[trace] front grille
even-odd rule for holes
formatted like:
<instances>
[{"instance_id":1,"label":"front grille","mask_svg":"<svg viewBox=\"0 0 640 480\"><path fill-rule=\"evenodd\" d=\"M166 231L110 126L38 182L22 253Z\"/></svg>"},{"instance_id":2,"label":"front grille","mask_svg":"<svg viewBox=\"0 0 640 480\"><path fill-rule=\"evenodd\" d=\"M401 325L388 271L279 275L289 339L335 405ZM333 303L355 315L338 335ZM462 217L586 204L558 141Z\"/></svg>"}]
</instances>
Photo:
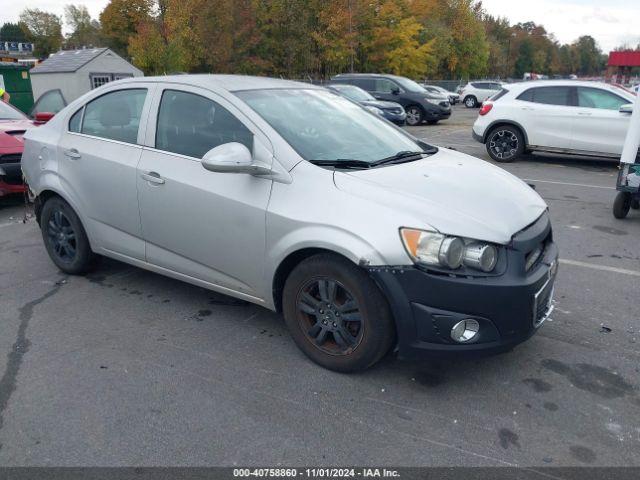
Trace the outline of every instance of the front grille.
<instances>
[{"instance_id":1,"label":"front grille","mask_svg":"<svg viewBox=\"0 0 640 480\"><path fill-rule=\"evenodd\" d=\"M6 154L8 155L4 155L0 156L0 164L20 163L21 161L21 154Z\"/></svg>"},{"instance_id":2,"label":"front grille","mask_svg":"<svg viewBox=\"0 0 640 480\"><path fill-rule=\"evenodd\" d=\"M540 290L534 296L533 326L537 328L550 316L554 308L553 302L554 284L554 279L550 275L548 280Z\"/></svg>"}]
</instances>

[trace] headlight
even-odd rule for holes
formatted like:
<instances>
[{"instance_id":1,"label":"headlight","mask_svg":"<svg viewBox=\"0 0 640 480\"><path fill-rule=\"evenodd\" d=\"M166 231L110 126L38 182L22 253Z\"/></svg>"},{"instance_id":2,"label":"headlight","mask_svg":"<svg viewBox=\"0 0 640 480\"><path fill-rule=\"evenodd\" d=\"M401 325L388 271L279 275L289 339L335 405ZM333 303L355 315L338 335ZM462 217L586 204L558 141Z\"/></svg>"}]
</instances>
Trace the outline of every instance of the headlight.
<instances>
[{"instance_id":1,"label":"headlight","mask_svg":"<svg viewBox=\"0 0 640 480\"><path fill-rule=\"evenodd\" d=\"M464 254L463 263L467 266L486 272L490 272L494 269L497 262L498 254L496 247L492 245L484 243L474 242L466 246Z\"/></svg>"},{"instance_id":2,"label":"headlight","mask_svg":"<svg viewBox=\"0 0 640 480\"><path fill-rule=\"evenodd\" d=\"M498 250L494 245L453 236L447 236L440 233L404 228L400 230L402 240L407 251L413 261L419 264L442 267L455 270L464 265L485 272L490 272L495 268L498 258Z\"/></svg>"}]
</instances>

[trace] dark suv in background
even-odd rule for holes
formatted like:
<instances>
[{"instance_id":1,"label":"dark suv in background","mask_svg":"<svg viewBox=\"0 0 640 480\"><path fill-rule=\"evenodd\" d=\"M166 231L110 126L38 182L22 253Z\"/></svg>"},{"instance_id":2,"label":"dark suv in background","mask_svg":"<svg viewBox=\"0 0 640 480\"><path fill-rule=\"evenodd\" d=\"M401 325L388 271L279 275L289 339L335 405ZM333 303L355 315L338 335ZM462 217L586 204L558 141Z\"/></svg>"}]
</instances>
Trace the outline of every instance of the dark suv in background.
<instances>
[{"instance_id":1,"label":"dark suv in background","mask_svg":"<svg viewBox=\"0 0 640 480\"><path fill-rule=\"evenodd\" d=\"M379 74L341 74L333 77L330 82L355 85L370 93L378 100L391 101L401 104L406 112L406 123L413 126L419 125L425 121L430 124L434 124L441 120L449 118L451 114L451 107L449 101L435 99L417 83L407 78L393 75Z\"/></svg>"}]
</instances>

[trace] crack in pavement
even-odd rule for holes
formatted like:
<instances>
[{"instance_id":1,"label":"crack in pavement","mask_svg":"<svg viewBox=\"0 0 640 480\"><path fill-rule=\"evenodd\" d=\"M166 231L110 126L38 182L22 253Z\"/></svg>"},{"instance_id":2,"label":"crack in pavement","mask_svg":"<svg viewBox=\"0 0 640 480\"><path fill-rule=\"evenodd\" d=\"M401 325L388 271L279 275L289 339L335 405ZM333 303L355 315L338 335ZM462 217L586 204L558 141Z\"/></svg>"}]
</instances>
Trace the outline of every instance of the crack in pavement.
<instances>
[{"instance_id":1,"label":"crack in pavement","mask_svg":"<svg viewBox=\"0 0 640 480\"><path fill-rule=\"evenodd\" d=\"M62 282L56 282L53 288L38 298L28 302L19 308L19 326L15 341L7 357L7 365L4 373L0 379L0 432L3 426L4 416L4 412L7 407L12 394L16 390L17 377L22 363L23 357L28 351L31 343L27 337L26 332L35 307L57 293L63 284ZM2 443L0 443L0 451L2 448Z\"/></svg>"}]
</instances>

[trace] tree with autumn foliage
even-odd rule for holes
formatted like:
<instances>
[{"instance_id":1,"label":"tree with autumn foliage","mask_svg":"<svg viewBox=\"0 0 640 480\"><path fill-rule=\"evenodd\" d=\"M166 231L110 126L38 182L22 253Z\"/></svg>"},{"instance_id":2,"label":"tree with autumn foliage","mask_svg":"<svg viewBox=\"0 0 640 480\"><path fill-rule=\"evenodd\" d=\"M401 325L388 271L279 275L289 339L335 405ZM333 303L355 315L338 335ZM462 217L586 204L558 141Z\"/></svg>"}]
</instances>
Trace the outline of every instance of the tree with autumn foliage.
<instances>
[{"instance_id":1,"label":"tree with autumn foliage","mask_svg":"<svg viewBox=\"0 0 640 480\"><path fill-rule=\"evenodd\" d=\"M126 55L130 38L137 34L138 27L143 23L150 20L152 11L154 4L152 0L111 0L100 14L100 23L102 27L102 33L108 46L121 55Z\"/></svg>"},{"instance_id":2,"label":"tree with autumn foliage","mask_svg":"<svg viewBox=\"0 0 640 480\"><path fill-rule=\"evenodd\" d=\"M479 0L110 0L100 16L100 22L91 19L84 5L66 5L65 16L71 32L64 40L61 31L61 19L51 13L32 9L24 9L18 29L34 42L42 57L61 47L68 48L88 45L109 46L149 74L184 72L238 73L301 78L326 78L342 72L386 72L415 78L452 78L459 79L519 76L526 72L566 75L573 73L597 75L603 67L603 55L593 37L585 36L568 45L562 45L540 25L530 22L512 25L504 18L487 15ZM3 35L16 29L16 25L6 24L3 28Z\"/></svg>"}]
</instances>

